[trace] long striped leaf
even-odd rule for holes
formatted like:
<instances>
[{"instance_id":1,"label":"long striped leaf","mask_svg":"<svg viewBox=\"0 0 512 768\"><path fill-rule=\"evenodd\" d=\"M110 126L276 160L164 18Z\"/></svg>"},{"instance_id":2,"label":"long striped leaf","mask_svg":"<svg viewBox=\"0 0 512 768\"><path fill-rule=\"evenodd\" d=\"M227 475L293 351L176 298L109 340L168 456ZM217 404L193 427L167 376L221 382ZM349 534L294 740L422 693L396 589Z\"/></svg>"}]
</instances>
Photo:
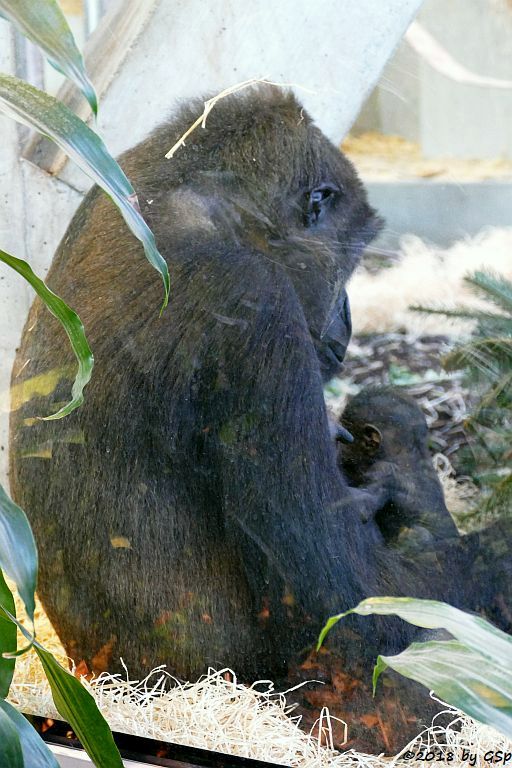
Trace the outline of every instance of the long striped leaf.
<instances>
[{"instance_id":1,"label":"long striped leaf","mask_svg":"<svg viewBox=\"0 0 512 768\"><path fill-rule=\"evenodd\" d=\"M0 15L14 24L21 33L41 48L52 66L74 82L81 91L89 103L96 116L98 106L95 90L87 75L82 55L77 47L73 36L65 17L56 0L0 0Z\"/></svg>"},{"instance_id":2,"label":"long striped leaf","mask_svg":"<svg viewBox=\"0 0 512 768\"><path fill-rule=\"evenodd\" d=\"M15 658L4 658L2 654L15 652L17 647L17 637L16 626L1 609L0 612L0 699L5 698L8 694L14 671L15 665ZM0 605L7 609L11 614L15 615L15 605L14 598L6 583L1 570L0 571Z\"/></svg>"},{"instance_id":3,"label":"long striped leaf","mask_svg":"<svg viewBox=\"0 0 512 768\"><path fill-rule=\"evenodd\" d=\"M46 420L59 419L67 415L83 403L83 389L90 380L94 363L94 359L86 338L83 325L79 317L63 300L50 290L25 261L12 256L0 250L0 259L17 272L31 285L50 311L61 323L68 336L78 362L78 370L72 388L72 399L54 414L45 418Z\"/></svg>"},{"instance_id":4,"label":"long striped leaf","mask_svg":"<svg viewBox=\"0 0 512 768\"><path fill-rule=\"evenodd\" d=\"M35 606L34 594L36 589L37 579L38 560L36 544L27 518L23 510L13 502L0 484L0 567L16 584L19 593L24 603L28 617L33 622ZM4 609L12 612L8 605L0 603Z\"/></svg>"},{"instance_id":5,"label":"long striped leaf","mask_svg":"<svg viewBox=\"0 0 512 768\"><path fill-rule=\"evenodd\" d=\"M0 709L11 721L17 732L22 752L25 768L29 768L32 766L39 768L59 768L58 762L42 739L25 717L6 701L0 699Z\"/></svg>"},{"instance_id":6,"label":"long striped leaf","mask_svg":"<svg viewBox=\"0 0 512 768\"><path fill-rule=\"evenodd\" d=\"M394 656L379 656L373 675L374 689L381 673L388 667L434 691L437 697L443 701L463 711L474 719L498 729L507 737L512 738L512 671L503 668L502 664L492 661L457 641L435 641L423 643L414 643L401 653Z\"/></svg>"},{"instance_id":7,"label":"long striped leaf","mask_svg":"<svg viewBox=\"0 0 512 768\"><path fill-rule=\"evenodd\" d=\"M129 181L119 166L109 153L99 136L93 131L70 110L56 99L19 79L5 74L0 74L0 109L14 119L35 129L55 142L88 175L110 196L119 209L128 226L134 235L143 245L146 257L151 264L161 275L164 286L164 296L163 309L168 301L170 282L167 264L157 249L154 236L140 213L137 197Z\"/></svg>"},{"instance_id":8,"label":"long striped leaf","mask_svg":"<svg viewBox=\"0 0 512 768\"><path fill-rule=\"evenodd\" d=\"M122 761L108 725L99 711L93 698L80 681L58 664L52 655L36 642L34 648L41 662L50 686L54 702L58 711L71 726L85 749L97 768L122 768Z\"/></svg>"},{"instance_id":9,"label":"long striped leaf","mask_svg":"<svg viewBox=\"0 0 512 768\"><path fill-rule=\"evenodd\" d=\"M0 708L0 765L3 768L25 768L20 740L17 730L12 721L4 711Z\"/></svg>"},{"instance_id":10,"label":"long striped leaf","mask_svg":"<svg viewBox=\"0 0 512 768\"><path fill-rule=\"evenodd\" d=\"M63 719L69 722L84 748L97 768L122 768L122 761L110 730L93 698L80 681L58 663L51 653L38 643L32 635L9 610L5 610L5 614L14 623L31 645L39 657L49 684L55 706ZM0 768L4 768L1 761Z\"/></svg>"},{"instance_id":11,"label":"long striped leaf","mask_svg":"<svg viewBox=\"0 0 512 768\"><path fill-rule=\"evenodd\" d=\"M479 616L470 614L440 601L400 597L373 597L362 601L355 608L330 618L322 630L317 647L321 645L327 633L344 616L354 613L364 616L373 615L396 615L414 625L429 629L444 629L469 648L501 665L512 672L512 637Z\"/></svg>"}]
</instances>

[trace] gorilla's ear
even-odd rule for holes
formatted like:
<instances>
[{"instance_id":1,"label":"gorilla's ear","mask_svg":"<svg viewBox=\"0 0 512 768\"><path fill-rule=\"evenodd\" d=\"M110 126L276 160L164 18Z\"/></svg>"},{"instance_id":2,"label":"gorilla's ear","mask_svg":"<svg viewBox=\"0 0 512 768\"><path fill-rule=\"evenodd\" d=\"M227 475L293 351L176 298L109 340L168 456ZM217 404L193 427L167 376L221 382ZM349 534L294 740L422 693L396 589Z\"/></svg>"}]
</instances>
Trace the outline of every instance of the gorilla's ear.
<instances>
[{"instance_id":1,"label":"gorilla's ear","mask_svg":"<svg viewBox=\"0 0 512 768\"><path fill-rule=\"evenodd\" d=\"M378 450L382 442L382 434L376 426L368 423L364 425L362 432L364 446L368 453L373 454Z\"/></svg>"},{"instance_id":2,"label":"gorilla's ear","mask_svg":"<svg viewBox=\"0 0 512 768\"><path fill-rule=\"evenodd\" d=\"M167 194L163 194L158 202L158 209L159 215L174 223L178 231L184 234L197 231L214 232L215 228L212 215L212 202L208 196L200 194L190 186L182 185L177 189L173 189Z\"/></svg>"}]
</instances>

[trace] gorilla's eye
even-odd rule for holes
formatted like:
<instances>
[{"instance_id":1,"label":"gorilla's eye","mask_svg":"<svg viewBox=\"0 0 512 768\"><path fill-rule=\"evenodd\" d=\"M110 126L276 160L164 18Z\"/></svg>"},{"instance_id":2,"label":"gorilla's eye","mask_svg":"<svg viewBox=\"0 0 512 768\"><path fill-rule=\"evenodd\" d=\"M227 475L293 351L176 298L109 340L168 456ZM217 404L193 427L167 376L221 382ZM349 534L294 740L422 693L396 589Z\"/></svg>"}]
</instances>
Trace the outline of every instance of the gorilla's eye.
<instances>
[{"instance_id":1,"label":"gorilla's eye","mask_svg":"<svg viewBox=\"0 0 512 768\"><path fill-rule=\"evenodd\" d=\"M334 190L329 188L323 188L314 190L311 194L311 201L314 203L319 203L328 199L332 195L334 194Z\"/></svg>"},{"instance_id":2,"label":"gorilla's eye","mask_svg":"<svg viewBox=\"0 0 512 768\"><path fill-rule=\"evenodd\" d=\"M303 219L305 227L310 227L319 223L324 216L326 211L334 200L339 190L332 186L327 185L323 185L314 189L306 194L306 202Z\"/></svg>"}]
</instances>

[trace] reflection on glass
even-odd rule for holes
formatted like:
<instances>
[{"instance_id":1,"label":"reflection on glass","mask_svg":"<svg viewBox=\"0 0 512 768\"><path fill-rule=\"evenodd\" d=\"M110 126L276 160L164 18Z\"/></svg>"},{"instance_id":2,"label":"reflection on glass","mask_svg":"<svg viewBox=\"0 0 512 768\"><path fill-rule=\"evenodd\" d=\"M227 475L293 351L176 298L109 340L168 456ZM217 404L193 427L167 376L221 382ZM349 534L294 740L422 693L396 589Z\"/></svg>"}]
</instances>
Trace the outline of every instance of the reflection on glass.
<instances>
[{"instance_id":1,"label":"reflection on glass","mask_svg":"<svg viewBox=\"0 0 512 768\"><path fill-rule=\"evenodd\" d=\"M421 687L395 675L386 676L373 699L371 673L377 654L396 654L413 641L444 638L395 619L349 616L337 625L320 651L314 646L326 618L376 594L434 598L482 615L507 632L511 632L512 384L511 147L502 129L512 96L503 90L471 89L442 79L403 44L340 152L322 136L294 98L276 89L260 88L222 101L170 163L162 155L198 116L199 103L184 107L176 118L123 157L122 165L138 192L145 215L170 266L173 297L168 309L159 317L160 285L108 199L95 189L81 206L56 254L48 279L53 289L70 301L84 322L97 364L82 407L59 423L40 420L67 400L74 367L64 334L38 301L32 307L14 365L11 393L10 484L15 499L28 513L40 548L39 594L47 619L41 640L63 650L83 674L120 673L138 681L160 665L178 679L194 681L212 667L217 687L234 672L243 684L271 678L296 706L306 732L316 723L325 705L348 729L333 720L333 744L393 754L421 729L438 707ZM461 58L470 20L486 25L498 48L478 49L466 63L473 70L496 63L496 77L510 77L510 58L500 71L503 26L512 24L507 8L453 3L453 25L446 25L444 6L430 0L419 19ZM496 107L493 143L466 124L483 119L484 103ZM366 183L367 195L347 155ZM395 91L406 97L397 109Z\"/></svg>"}]
</instances>

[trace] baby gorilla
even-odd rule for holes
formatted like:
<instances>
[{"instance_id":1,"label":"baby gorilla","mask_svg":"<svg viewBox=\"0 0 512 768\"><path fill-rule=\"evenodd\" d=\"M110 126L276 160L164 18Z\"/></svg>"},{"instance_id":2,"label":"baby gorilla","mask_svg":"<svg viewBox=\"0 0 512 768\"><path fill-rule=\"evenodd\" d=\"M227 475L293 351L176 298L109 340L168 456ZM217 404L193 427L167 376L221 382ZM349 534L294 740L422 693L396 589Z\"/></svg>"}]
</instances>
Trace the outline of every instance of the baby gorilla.
<instances>
[{"instance_id":1,"label":"baby gorilla","mask_svg":"<svg viewBox=\"0 0 512 768\"><path fill-rule=\"evenodd\" d=\"M457 536L458 531L446 507L441 486L433 466L428 447L428 428L421 410L412 398L399 390L390 388L370 389L362 391L348 403L340 421L340 432L337 439L346 443L338 452L338 465L353 486L366 488L387 486L389 499L373 516L385 542L400 549L404 554L416 552L430 547L437 541Z\"/></svg>"}]
</instances>

